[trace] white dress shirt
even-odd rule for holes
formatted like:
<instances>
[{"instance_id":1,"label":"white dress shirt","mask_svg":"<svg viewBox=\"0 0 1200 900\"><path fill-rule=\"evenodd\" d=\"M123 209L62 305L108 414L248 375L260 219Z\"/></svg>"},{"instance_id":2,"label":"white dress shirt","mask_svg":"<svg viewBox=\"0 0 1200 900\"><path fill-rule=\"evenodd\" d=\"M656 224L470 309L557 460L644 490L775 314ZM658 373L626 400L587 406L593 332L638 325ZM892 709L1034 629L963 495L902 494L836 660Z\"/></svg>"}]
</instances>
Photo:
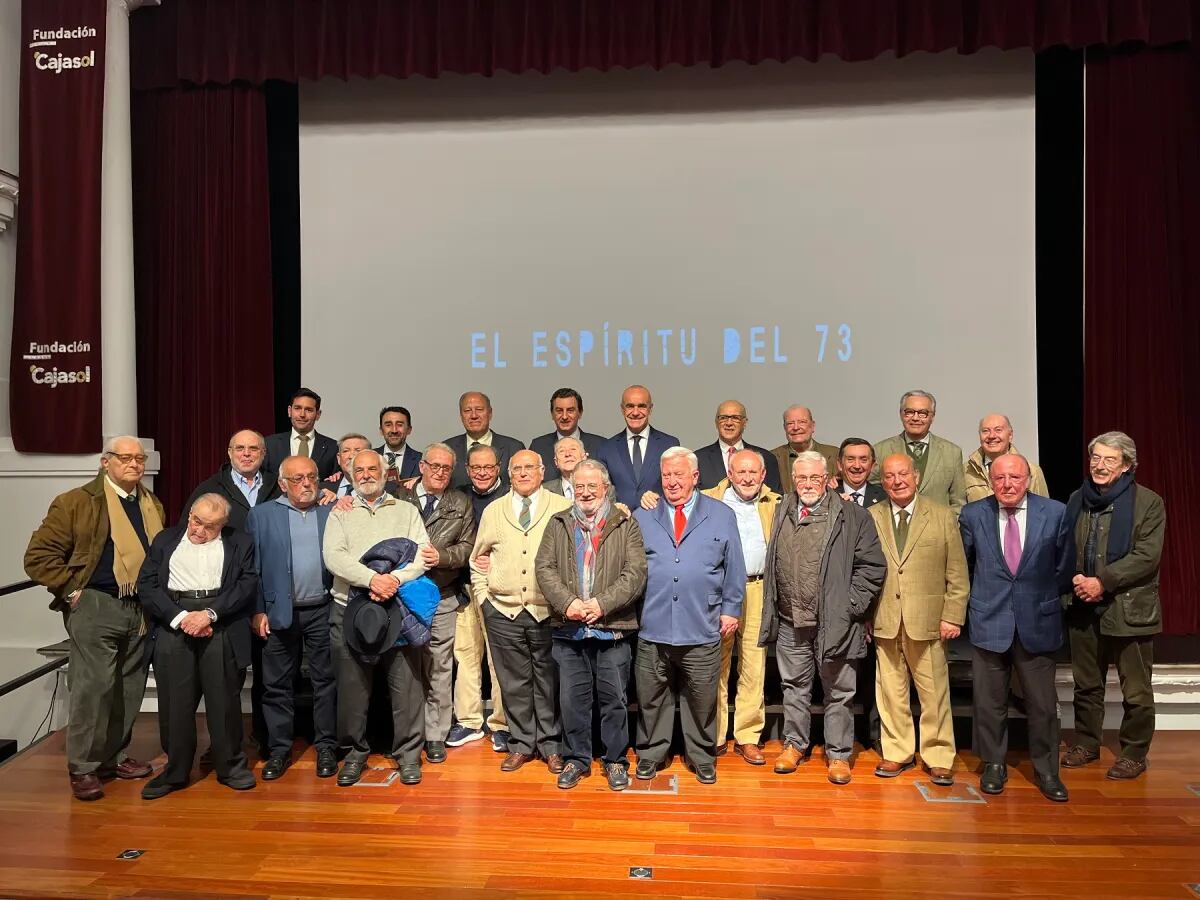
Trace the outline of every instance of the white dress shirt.
<instances>
[{"instance_id":1,"label":"white dress shirt","mask_svg":"<svg viewBox=\"0 0 1200 900\"><path fill-rule=\"evenodd\" d=\"M1027 493L1017 506L1016 517L1022 550L1024 552L1026 534L1027 514ZM998 525L1001 554L1003 558L1005 532L1009 514L997 496L997 502L1000 503L998 513Z\"/></svg>"},{"instance_id":2,"label":"white dress shirt","mask_svg":"<svg viewBox=\"0 0 1200 900\"><path fill-rule=\"evenodd\" d=\"M192 591L215 590L220 588L224 558L223 542L219 534L214 540L201 544L192 543L185 532L170 559L167 589L175 591ZM170 623L172 629L178 629L179 624L189 612L181 611Z\"/></svg>"},{"instance_id":3,"label":"white dress shirt","mask_svg":"<svg viewBox=\"0 0 1200 900\"><path fill-rule=\"evenodd\" d=\"M291 455L301 455L300 446L300 433L293 428L291 431L290 445L291 451ZM303 454L311 458L315 450L316 436L315 428L307 433L308 441L307 453Z\"/></svg>"},{"instance_id":4,"label":"white dress shirt","mask_svg":"<svg viewBox=\"0 0 1200 900\"><path fill-rule=\"evenodd\" d=\"M511 495L511 500L514 517L519 523L521 511L525 498L514 490ZM529 497L530 503L529 513L532 520L536 519L539 499L543 491L540 488Z\"/></svg>"},{"instance_id":5,"label":"white dress shirt","mask_svg":"<svg viewBox=\"0 0 1200 900\"><path fill-rule=\"evenodd\" d=\"M913 499L906 507L897 507L895 503L889 501L891 509L891 513L894 527L899 526L899 514L902 509L908 514L908 523L911 524L913 515L917 501L917 497L915 495Z\"/></svg>"},{"instance_id":6,"label":"white dress shirt","mask_svg":"<svg viewBox=\"0 0 1200 900\"><path fill-rule=\"evenodd\" d=\"M868 483L864 483L860 488L854 488L843 481L841 485L842 489L841 493L846 497L857 503L860 507L865 507L865 495L868 487ZM892 513L896 513L895 508Z\"/></svg>"},{"instance_id":7,"label":"white dress shirt","mask_svg":"<svg viewBox=\"0 0 1200 900\"><path fill-rule=\"evenodd\" d=\"M646 456L648 441L651 432L651 428L648 424L638 436L641 438L640 445L642 458L644 464ZM625 432L627 447L627 452L631 461L633 460L634 434L627 426Z\"/></svg>"}]
</instances>

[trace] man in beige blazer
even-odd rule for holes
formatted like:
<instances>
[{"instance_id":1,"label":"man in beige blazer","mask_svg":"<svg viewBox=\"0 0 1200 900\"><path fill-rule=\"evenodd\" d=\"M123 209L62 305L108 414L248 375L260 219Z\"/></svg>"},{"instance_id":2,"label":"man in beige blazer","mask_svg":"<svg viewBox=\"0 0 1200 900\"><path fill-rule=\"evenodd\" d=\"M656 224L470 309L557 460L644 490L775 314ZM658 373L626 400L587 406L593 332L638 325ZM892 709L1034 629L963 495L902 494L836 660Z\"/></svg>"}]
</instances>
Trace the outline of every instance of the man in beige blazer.
<instances>
[{"instance_id":1,"label":"man in beige blazer","mask_svg":"<svg viewBox=\"0 0 1200 900\"><path fill-rule=\"evenodd\" d=\"M765 675L767 650L758 644L763 608L763 581L766 549L781 496L765 486L765 460L759 451L747 448L737 452L731 458L726 478L702 493L724 503L733 511L737 520L747 575L746 592L737 631L722 638L720 668L717 695L717 756L725 755L727 746L729 678L735 641L738 649L738 677L734 716L734 750L750 765L765 765L765 759L759 744L765 724Z\"/></svg>"},{"instance_id":2,"label":"man in beige blazer","mask_svg":"<svg viewBox=\"0 0 1200 900\"><path fill-rule=\"evenodd\" d=\"M936 415L936 400L931 393L921 390L910 390L901 397L900 416L904 431L899 435L887 438L875 445L876 460L882 461L890 455L907 453L913 460L919 480L919 494L951 508L956 515L966 501L963 454L958 445L932 434L930 430ZM880 482L880 470L878 462L871 478L875 482Z\"/></svg>"},{"instance_id":3,"label":"man in beige blazer","mask_svg":"<svg viewBox=\"0 0 1200 900\"><path fill-rule=\"evenodd\" d=\"M535 560L544 534L552 516L572 506L571 500L543 489L544 467L540 455L531 450L518 450L509 461L510 492L487 506L481 515L471 559L471 591L474 602L480 604L509 726L508 754L501 765L502 771L511 772L540 756L553 774L561 774L560 725L556 699L556 671L551 654L552 638L551 609L540 588L535 574ZM489 558L486 571L480 566L480 556Z\"/></svg>"},{"instance_id":4,"label":"man in beige blazer","mask_svg":"<svg viewBox=\"0 0 1200 900\"><path fill-rule=\"evenodd\" d=\"M887 574L874 617L873 630L878 656L876 687L882 730L883 759L874 772L878 777L894 777L915 766L913 751L915 745L910 704L910 680L915 683L921 707L920 754L934 784L951 785L955 751L948 672L943 642L957 637L964 621L969 591L969 575L956 515L945 505L918 494L919 477L914 460L904 452L882 459L882 484L890 499L871 508L887 563Z\"/></svg>"},{"instance_id":5,"label":"man in beige blazer","mask_svg":"<svg viewBox=\"0 0 1200 900\"><path fill-rule=\"evenodd\" d=\"M1007 415L993 413L983 417L979 424L980 447L969 456L964 467L966 498L967 503L993 495L989 474L992 461L1003 455L1020 453L1012 443L1013 429ZM1043 473L1039 466L1029 461L1030 475L1029 492L1049 498L1048 488Z\"/></svg>"}]
</instances>

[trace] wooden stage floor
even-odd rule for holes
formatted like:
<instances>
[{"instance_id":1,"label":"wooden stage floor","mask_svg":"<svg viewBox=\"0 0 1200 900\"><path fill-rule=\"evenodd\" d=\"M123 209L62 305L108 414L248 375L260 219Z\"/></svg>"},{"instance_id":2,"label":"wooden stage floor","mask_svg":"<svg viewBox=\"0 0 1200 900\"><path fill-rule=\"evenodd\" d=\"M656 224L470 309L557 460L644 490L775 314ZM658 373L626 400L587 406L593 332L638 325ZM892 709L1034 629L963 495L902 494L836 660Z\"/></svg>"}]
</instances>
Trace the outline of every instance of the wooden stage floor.
<instances>
[{"instance_id":1,"label":"wooden stage floor","mask_svg":"<svg viewBox=\"0 0 1200 900\"><path fill-rule=\"evenodd\" d=\"M928 781L915 770L891 781L873 777L874 753L859 754L850 786L827 783L819 753L791 777L748 766L734 755L719 760L717 785L702 786L677 762L652 784L665 793L610 792L598 770L573 791L560 791L541 763L506 776L497 770L501 758L484 741L451 750L448 763L425 766L422 785L344 788L314 777L311 749L281 779L240 794L219 785L211 773L187 790L150 803L139 799L143 782L110 782L105 800L84 804L69 796L61 731L0 768L0 897L203 897L208 898L610 897L616 895L723 898L988 897L1182 898L1200 896L1188 886L1200 882L1200 794L1196 733L1166 732L1157 735L1148 773L1133 784L1103 778L1112 751L1105 750L1101 764L1065 774L1072 802L1054 805L1037 794L1025 759L1002 797L980 802L926 802L918 785ZM131 750L139 758L155 757L158 747L154 717L142 717ZM975 758L963 755L956 773L960 784L935 794L970 799ZM651 880L632 880L630 867L652 868ZM127 848L145 851L135 860L117 858ZM769 764L779 750L777 742L766 749Z\"/></svg>"}]
</instances>

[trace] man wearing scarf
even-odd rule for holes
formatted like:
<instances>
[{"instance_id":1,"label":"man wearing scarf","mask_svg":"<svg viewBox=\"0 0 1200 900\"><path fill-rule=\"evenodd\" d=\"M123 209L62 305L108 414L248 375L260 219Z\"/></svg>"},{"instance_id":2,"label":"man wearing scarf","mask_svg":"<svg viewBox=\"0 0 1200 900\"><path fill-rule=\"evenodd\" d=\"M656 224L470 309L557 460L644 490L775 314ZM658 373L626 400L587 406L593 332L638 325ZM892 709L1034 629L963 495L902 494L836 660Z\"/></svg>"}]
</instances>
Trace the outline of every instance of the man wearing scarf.
<instances>
[{"instance_id":1,"label":"man wearing scarf","mask_svg":"<svg viewBox=\"0 0 1200 900\"><path fill-rule=\"evenodd\" d=\"M104 796L101 778L137 779L150 775L151 766L124 755L144 693L146 674L143 658L146 627L135 587L151 541L163 528L163 506L140 482L145 472L146 453L137 437L121 436L107 441L96 479L56 497L41 525L31 538L23 561L27 575L54 595L50 607L63 612L69 647L70 709L66 748L70 781L75 798L94 801Z\"/></svg>"},{"instance_id":2,"label":"man wearing scarf","mask_svg":"<svg viewBox=\"0 0 1200 900\"><path fill-rule=\"evenodd\" d=\"M627 512L612 505L612 486L606 467L597 460L582 460L572 471L573 506L552 516L537 553L536 570L538 583L551 609L553 629L552 655L557 665L565 764L557 780L558 788L569 789L591 774L593 707L599 712L603 765L609 787L616 792L629 787L626 754L629 744L627 690L632 657L631 638L638 625L636 602L645 587L647 566L641 529Z\"/></svg>"},{"instance_id":3,"label":"man wearing scarf","mask_svg":"<svg viewBox=\"0 0 1200 900\"><path fill-rule=\"evenodd\" d=\"M1068 501L1067 520L1073 524L1075 572L1072 595L1068 595L1066 621L1070 643L1074 682L1075 744L1065 754L1062 765L1073 769L1098 760L1103 725L1105 684L1109 664L1117 666L1125 711L1119 731L1120 755L1106 773L1109 779L1126 780L1137 778L1146 768L1146 758L1156 723L1152 682L1153 636L1161 631L1161 609L1158 586L1166 520L1163 498L1134 481L1138 455L1132 438L1114 430L1095 437L1089 444L1089 476Z\"/></svg>"}]
</instances>

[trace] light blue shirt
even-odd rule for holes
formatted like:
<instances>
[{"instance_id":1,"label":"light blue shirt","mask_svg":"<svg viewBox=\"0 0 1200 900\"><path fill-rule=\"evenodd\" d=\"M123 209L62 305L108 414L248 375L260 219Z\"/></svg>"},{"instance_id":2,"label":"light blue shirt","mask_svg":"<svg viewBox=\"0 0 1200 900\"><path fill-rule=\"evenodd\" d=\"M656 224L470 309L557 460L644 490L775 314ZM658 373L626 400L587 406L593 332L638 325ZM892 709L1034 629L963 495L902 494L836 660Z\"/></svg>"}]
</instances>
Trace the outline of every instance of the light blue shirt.
<instances>
[{"instance_id":1,"label":"light blue shirt","mask_svg":"<svg viewBox=\"0 0 1200 900\"><path fill-rule=\"evenodd\" d=\"M261 469L256 472L253 480L248 480L235 470L231 468L231 475L233 483L245 497L250 507L255 506L259 492L263 484L263 478Z\"/></svg>"},{"instance_id":2,"label":"light blue shirt","mask_svg":"<svg viewBox=\"0 0 1200 900\"><path fill-rule=\"evenodd\" d=\"M763 532L762 521L757 511L759 499L758 494L748 501L742 499L731 485L723 494L722 500L735 514L748 578L762 575L765 568L766 542Z\"/></svg>"},{"instance_id":3,"label":"light blue shirt","mask_svg":"<svg viewBox=\"0 0 1200 900\"><path fill-rule=\"evenodd\" d=\"M288 518L292 550L293 605L299 607L316 605L325 602L325 592L321 542L319 535L317 510L315 506L303 511L296 508L285 497L278 500L290 510Z\"/></svg>"}]
</instances>

